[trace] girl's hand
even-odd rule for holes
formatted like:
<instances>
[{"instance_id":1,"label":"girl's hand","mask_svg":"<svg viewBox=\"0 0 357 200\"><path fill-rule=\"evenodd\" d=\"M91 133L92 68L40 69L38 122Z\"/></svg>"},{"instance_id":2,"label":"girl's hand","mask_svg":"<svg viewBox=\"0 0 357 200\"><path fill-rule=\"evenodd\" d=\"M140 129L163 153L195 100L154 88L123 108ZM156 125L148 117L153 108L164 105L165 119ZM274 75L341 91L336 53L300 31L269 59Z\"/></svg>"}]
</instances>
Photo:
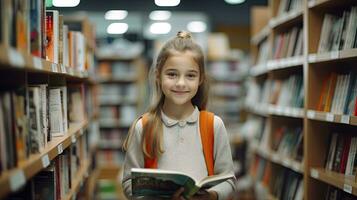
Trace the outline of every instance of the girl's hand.
<instances>
[{"instance_id":1,"label":"girl's hand","mask_svg":"<svg viewBox=\"0 0 357 200\"><path fill-rule=\"evenodd\" d=\"M172 197L171 200L185 200L184 197L181 196L184 191L184 188L182 187L176 191Z\"/></svg>"}]
</instances>

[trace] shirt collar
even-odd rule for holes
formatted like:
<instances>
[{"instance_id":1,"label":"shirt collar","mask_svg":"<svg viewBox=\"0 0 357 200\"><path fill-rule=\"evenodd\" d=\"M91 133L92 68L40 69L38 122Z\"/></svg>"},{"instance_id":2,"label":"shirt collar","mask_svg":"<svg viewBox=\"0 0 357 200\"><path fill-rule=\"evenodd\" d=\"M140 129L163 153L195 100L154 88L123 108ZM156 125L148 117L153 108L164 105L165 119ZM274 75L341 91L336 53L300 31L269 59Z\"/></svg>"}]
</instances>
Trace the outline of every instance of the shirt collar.
<instances>
[{"instance_id":1,"label":"shirt collar","mask_svg":"<svg viewBox=\"0 0 357 200\"><path fill-rule=\"evenodd\" d=\"M195 123L198 119L199 115L199 111L197 106L195 106L195 108L191 115L185 119L183 120L176 120L169 117L161 110L161 117L164 124L169 127L178 124L181 126L183 126L187 123Z\"/></svg>"}]
</instances>

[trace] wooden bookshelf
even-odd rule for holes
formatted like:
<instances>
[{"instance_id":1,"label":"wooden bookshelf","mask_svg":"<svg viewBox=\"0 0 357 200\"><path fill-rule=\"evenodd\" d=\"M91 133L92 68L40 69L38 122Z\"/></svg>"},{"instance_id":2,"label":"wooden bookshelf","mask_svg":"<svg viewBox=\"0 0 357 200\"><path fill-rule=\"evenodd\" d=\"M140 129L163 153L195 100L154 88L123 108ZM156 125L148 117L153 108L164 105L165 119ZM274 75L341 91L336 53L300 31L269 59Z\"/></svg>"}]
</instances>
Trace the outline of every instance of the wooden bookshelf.
<instances>
[{"instance_id":1,"label":"wooden bookshelf","mask_svg":"<svg viewBox=\"0 0 357 200\"><path fill-rule=\"evenodd\" d=\"M291 26L292 24L301 23L303 19L303 10L293 10L285 15L285 14L281 16L278 16L274 18L269 21L269 26L273 29L279 29Z\"/></svg>"},{"instance_id":2,"label":"wooden bookshelf","mask_svg":"<svg viewBox=\"0 0 357 200\"><path fill-rule=\"evenodd\" d=\"M305 158L305 194L304 199L318 199L325 198L328 186L333 186L347 193L351 194L356 198L357 194L356 185L356 179L334 171L327 170L326 166L329 162L327 160L330 153L332 134L337 134L338 138L348 135L352 137L356 137L356 117L346 112L345 106L342 110L337 110L341 103L335 102L345 98L342 103L346 105L348 98L338 93L345 89L349 94L354 92L347 90L345 83L353 78L350 77L346 78L338 85L334 83L331 87L337 97L332 97L331 92L324 97L322 96L327 82L332 79L327 78L335 74L337 77L354 73L357 60L357 49L355 49L341 45L344 41L337 39L337 48L332 47L326 48L323 44L323 31L328 30L324 24L326 14L343 20L344 11L351 11L352 7L357 5L356 1L320 0L305 1L306 9L305 7L304 26L307 46L305 50L307 61L304 65L305 73L304 80L306 84L305 97L305 104L306 116L304 122L305 134L304 132L305 140L304 152ZM339 167L343 167L343 163L336 163L336 160L329 161L335 164ZM343 153L349 158L350 150ZM346 26L341 26L347 35ZM321 108L321 102L325 102ZM331 100L326 101L327 97ZM343 144L342 148L346 148Z\"/></svg>"},{"instance_id":3,"label":"wooden bookshelf","mask_svg":"<svg viewBox=\"0 0 357 200\"><path fill-rule=\"evenodd\" d=\"M0 52L0 69L8 69L21 70L25 71L42 73L49 74L60 74L72 78L77 78L81 79L84 78L88 78L89 76L87 71L80 71L74 68L65 66L51 62L41 58L26 54L22 53L17 50L13 48L4 46L0 44L0 48L5 50Z\"/></svg>"},{"instance_id":4,"label":"wooden bookshelf","mask_svg":"<svg viewBox=\"0 0 357 200\"><path fill-rule=\"evenodd\" d=\"M81 123L71 124L69 130L66 135L62 137L54 138L53 141L49 142L45 149L39 154L31 155L28 160L22 163L16 168L3 173L0 177L0 187L2 188L0 192L0 198L4 197L11 192L15 192L37 173L45 168L49 165L51 160L55 159L58 155L62 153L64 149L65 149L73 143L75 143L77 140L83 133L88 124L88 120Z\"/></svg>"},{"instance_id":5,"label":"wooden bookshelf","mask_svg":"<svg viewBox=\"0 0 357 200\"><path fill-rule=\"evenodd\" d=\"M317 180L321 181L327 184L332 185L346 192L354 195L357 196L357 184L355 179L336 172L330 171L328 171L322 168L310 168L310 177Z\"/></svg>"},{"instance_id":6,"label":"wooden bookshelf","mask_svg":"<svg viewBox=\"0 0 357 200\"><path fill-rule=\"evenodd\" d=\"M261 41L269 36L271 30L269 25L267 25L259 32L252 36L251 41L252 44L256 45L260 43Z\"/></svg>"},{"instance_id":7,"label":"wooden bookshelf","mask_svg":"<svg viewBox=\"0 0 357 200\"><path fill-rule=\"evenodd\" d=\"M135 78L129 77L125 77L127 78L122 77L124 78L100 78L96 81L99 83L118 83L116 84L125 83L129 83L138 81L138 78L134 77Z\"/></svg>"}]
</instances>

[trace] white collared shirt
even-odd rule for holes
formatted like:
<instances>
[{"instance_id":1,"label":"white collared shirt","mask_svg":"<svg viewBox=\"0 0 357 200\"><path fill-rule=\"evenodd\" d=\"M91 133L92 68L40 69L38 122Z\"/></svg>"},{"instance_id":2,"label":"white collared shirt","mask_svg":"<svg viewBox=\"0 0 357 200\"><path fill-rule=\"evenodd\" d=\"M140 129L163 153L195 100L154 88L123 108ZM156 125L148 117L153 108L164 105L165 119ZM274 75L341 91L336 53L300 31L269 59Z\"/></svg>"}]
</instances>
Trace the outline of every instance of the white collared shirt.
<instances>
[{"instance_id":1,"label":"white collared shirt","mask_svg":"<svg viewBox=\"0 0 357 200\"><path fill-rule=\"evenodd\" d=\"M163 123L164 152L158 160L158 168L160 169L180 171L188 174L198 180L200 180L208 175L207 169L203 152L199 128L199 111L196 106L194 110L190 116L183 120L175 120L169 117L163 112L161 112L161 116ZM214 174L229 173L234 174L233 169L233 164L231 152L227 134L223 121L218 116L214 116ZM124 191L128 197L131 193L131 183L129 178L131 168L144 168L144 160L141 143L142 139L142 120L140 119L135 126L134 135L127 151L124 166L123 183ZM220 200L227 199L228 196L235 188L233 180L228 180L210 189L217 192Z\"/></svg>"}]
</instances>

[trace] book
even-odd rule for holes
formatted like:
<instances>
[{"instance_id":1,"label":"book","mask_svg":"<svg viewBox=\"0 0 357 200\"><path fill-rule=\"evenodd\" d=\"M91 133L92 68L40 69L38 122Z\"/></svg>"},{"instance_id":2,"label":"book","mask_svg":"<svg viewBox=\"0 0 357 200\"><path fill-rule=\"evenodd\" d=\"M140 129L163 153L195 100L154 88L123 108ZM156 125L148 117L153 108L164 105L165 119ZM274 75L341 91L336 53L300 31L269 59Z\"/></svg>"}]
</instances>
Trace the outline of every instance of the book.
<instances>
[{"instance_id":1,"label":"book","mask_svg":"<svg viewBox=\"0 0 357 200\"><path fill-rule=\"evenodd\" d=\"M156 169L151 169L135 168L131 169L132 185L132 196L152 196L171 197L179 188L184 187L183 197L188 198L195 194L201 189L205 188L209 188L222 182L228 179L234 178L234 174L226 174L209 176L201 180L196 180L190 176L184 173L175 171L164 170Z\"/></svg>"}]
</instances>

